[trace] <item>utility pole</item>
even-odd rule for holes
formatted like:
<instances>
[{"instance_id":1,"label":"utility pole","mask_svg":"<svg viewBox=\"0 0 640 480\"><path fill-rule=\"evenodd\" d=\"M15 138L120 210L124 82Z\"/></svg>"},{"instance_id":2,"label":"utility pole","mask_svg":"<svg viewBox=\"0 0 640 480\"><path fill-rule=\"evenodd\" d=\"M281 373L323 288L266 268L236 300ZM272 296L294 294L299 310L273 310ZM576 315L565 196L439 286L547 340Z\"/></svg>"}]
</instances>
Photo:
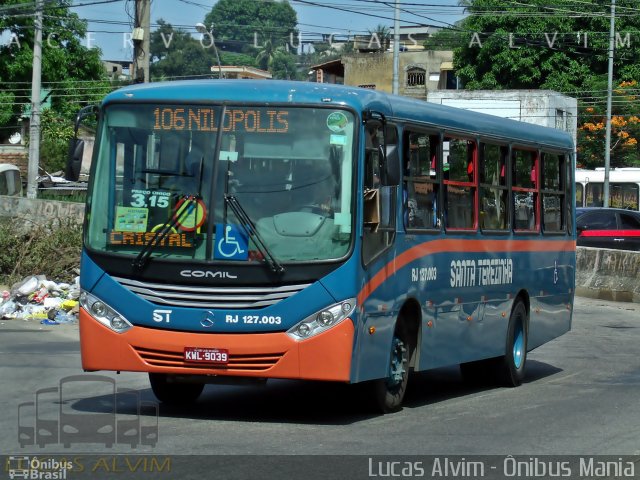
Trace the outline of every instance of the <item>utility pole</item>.
<instances>
[{"instance_id":1,"label":"utility pole","mask_svg":"<svg viewBox=\"0 0 640 480\"><path fill-rule=\"evenodd\" d=\"M610 160L611 138L612 95L613 81L613 69L615 38L615 0L611 0L610 34L609 43L608 74L607 104L606 113L605 144L605 170L603 194L604 198L603 207L609 207L609 180Z\"/></svg>"},{"instance_id":2,"label":"utility pole","mask_svg":"<svg viewBox=\"0 0 640 480\"><path fill-rule=\"evenodd\" d=\"M393 59L392 93L397 95L399 92L399 54L400 32L400 0L395 0L394 19L394 36Z\"/></svg>"},{"instance_id":3,"label":"utility pole","mask_svg":"<svg viewBox=\"0 0 640 480\"><path fill-rule=\"evenodd\" d=\"M133 60L134 64L132 79L137 83L148 83L150 80L149 70L150 66L150 0L136 0L135 15L135 26L132 34L132 38L134 45L134 56Z\"/></svg>"},{"instance_id":4,"label":"utility pole","mask_svg":"<svg viewBox=\"0 0 640 480\"><path fill-rule=\"evenodd\" d=\"M33 52L31 106L29 144L27 187L27 198L35 199L37 196L37 181L39 165L40 143L40 100L41 82L42 48L43 0L36 0L35 22L34 22L35 30Z\"/></svg>"}]
</instances>

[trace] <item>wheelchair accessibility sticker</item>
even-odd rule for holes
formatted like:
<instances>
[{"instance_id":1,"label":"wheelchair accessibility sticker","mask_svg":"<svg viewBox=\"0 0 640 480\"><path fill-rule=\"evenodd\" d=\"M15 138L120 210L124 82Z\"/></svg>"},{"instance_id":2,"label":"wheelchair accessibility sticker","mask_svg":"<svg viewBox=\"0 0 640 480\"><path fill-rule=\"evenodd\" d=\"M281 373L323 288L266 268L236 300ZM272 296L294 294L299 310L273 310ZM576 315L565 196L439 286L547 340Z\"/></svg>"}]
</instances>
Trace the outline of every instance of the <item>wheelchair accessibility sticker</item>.
<instances>
[{"instance_id":1,"label":"wheelchair accessibility sticker","mask_svg":"<svg viewBox=\"0 0 640 480\"><path fill-rule=\"evenodd\" d=\"M248 250L248 239L245 233L239 226L235 225L216 224L216 234L214 258L218 259L237 260L247 260L249 255Z\"/></svg>"}]
</instances>

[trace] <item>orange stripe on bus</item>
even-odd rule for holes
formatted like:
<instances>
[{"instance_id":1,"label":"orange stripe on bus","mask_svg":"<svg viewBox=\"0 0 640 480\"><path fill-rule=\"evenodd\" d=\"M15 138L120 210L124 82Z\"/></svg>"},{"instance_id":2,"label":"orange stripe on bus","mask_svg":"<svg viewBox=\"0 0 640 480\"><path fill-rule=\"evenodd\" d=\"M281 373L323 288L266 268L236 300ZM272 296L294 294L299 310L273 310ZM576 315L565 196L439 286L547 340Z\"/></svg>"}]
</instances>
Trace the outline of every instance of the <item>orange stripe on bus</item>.
<instances>
[{"instance_id":1,"label":"orange stripe on bus","mask_svg":"<svg viewBox=\"0 0 640 480\"><path fill-rule=\"evenodd\" d=\"M575 241L571 240L556 241L552 240L479 240L457 239L444 239L425 242L411 248L394 258L372 277L370 281L362 288L357 297L358 304L361 305L375 290L400 269L417 259L428 255L446 252L522 252L559 251L566 252L575 250Z\"/></svg>"}]
</instances>

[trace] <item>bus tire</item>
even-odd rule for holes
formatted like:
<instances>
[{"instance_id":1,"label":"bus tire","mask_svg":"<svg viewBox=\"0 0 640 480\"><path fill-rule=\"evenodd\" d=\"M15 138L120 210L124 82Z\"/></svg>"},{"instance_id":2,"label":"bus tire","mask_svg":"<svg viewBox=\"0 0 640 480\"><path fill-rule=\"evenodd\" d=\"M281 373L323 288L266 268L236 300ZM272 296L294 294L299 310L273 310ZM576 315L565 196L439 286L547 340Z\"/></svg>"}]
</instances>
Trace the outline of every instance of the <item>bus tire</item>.
<instances>
[{"instance_id":1,"label":"bus tire","mask_svg":"<svg viewBox=\"0 0 640 480\"><path fill-rule=\"evenodd\" d=\"M200 383L177 383L169 382L166 374L156 373L149 373L149 378L152 390L157 399L162 402L171 405L186 405L195 402L202 392L204 388L204 384Z\"/></svg>"},{"instance_id":2,"label":"bus tire","mask_svg":"<svg viewBox=\"0 0 640 480\"><path fill-rule=\"evenodd\" d=\"M400 410L402 405L408 382L409 374L409 363L411 352L411 344L406 328L400 320L393 334L390 360L388 370L388 377L376 380L372 384L373 390L373 394L377 408L384 413L390 413Z\"/></svg>"},{"instance_id":3,"label":"bus tire","mask_svg":"<svg viewBox=\"0 0 640 480\"><path fill-rule=\"evenodd\" d=\"M499 382L503 385L509 387L515 387L520 386L524 378L527 353L527 347L528 319L527 310L523 302L518 299L515 304L511 313L507 332L505 354L500 360L497 373Z\"/></svg>"}]
</instances>

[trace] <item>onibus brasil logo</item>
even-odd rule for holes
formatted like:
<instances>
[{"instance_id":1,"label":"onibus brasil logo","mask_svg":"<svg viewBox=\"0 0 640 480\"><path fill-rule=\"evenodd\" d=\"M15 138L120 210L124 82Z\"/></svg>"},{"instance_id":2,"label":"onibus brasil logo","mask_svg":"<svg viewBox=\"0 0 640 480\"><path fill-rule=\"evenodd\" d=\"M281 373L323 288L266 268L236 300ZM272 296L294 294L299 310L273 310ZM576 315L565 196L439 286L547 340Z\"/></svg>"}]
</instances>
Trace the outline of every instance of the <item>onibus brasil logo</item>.
<instances>
[{"instance_id":1,"label":"onibus brasil logo","mask_svg":"<svg viewBox=\"0 0 640 480\"><path fill-rule=\"evenodd\" d=\"M142 401L137 390L125 388L117 388L114 378L97 375L76 375L62 378L57 386L39 389L35 393L33 401L24 402L18 405L18 440L21 448L37 445L41 448L51 444L61 444L66 448L70 448L72 444L98 443L110 448L115 444L126 444L133 448L139 445L155 447L158 440L158 404L154 402Z\"/></svg>"}]
</instances>

